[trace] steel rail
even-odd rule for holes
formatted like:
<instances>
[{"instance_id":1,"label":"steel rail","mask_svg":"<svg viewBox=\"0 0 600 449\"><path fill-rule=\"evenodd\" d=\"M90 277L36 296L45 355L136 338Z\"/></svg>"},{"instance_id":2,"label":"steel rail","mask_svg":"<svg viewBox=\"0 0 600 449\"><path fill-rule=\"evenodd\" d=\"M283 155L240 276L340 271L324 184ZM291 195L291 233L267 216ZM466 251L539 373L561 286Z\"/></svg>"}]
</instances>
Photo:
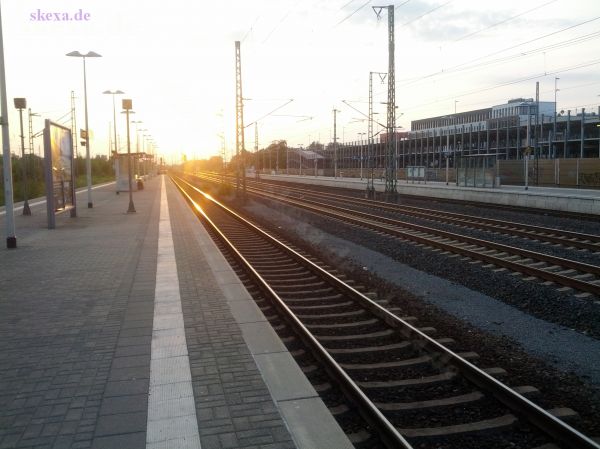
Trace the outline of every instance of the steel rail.
<instances>
[{"instance_id":1,"label":"steel rail","mask_svg":"<svg viewBox=\"0 0 600 449\"><path fill-rule=\"evenodd\" d=\"M600 449L599 445L580 432L497 380L412 325L386 309L286 245L199 189L184 180L193 189L204 197L275 245L294 257L300 263L350 296L364 304L377 316L406 337L413 339L413 344L427 351L440 363L450 364L457 368L464 376L480 388L491 394L512 410L527 417L527 419L542 431L572 449ZM276 299L276 303L287 313L291 314L292 322L295 323L309 335L308 341L325 352L324 359L338 365L333 359L276 294L252 267L249 267L252 277L258 279L262 288ZM369 410L374 406L339 365L334 371L360 391L359 399L369 401ZM233 254L247 266L248 263L227 239L227 247L232 247ZM192 203L198 212L209 220L198 204ZM376 416L384 416L377 410ZM192 199L185 191L186 198ZM216 225L210 221L211 227Z\"/></svg>"},{"instance_id":2,"label":"steel rail","mask_svg":"<svg viewBox=\"0 0 600 449\"><path fill-rule=\"evenodd\" d=\"M389 448L413 449L412 447L348 375L289 308L285 303L228 239L210 218L202 208L184 189L177 181L173 180L176 185L196 211L217 235L233 256L247 272L263 293L270 298L288 322L292 326L303 342L309 346L331 376L338 381L340 387L348 397L357 407L366 421L378 431L378 435ZM246 225L251 227L272 242L273 238L256 227L205 193L190 185L193 189Z\"/></svg>"},{"instance_id":3,"label":"steel rail","mask_svg":"<svg viewBox=\"0 0 600 449\"><path fill-rule=\"evenodd\" d=\"M326 197L354 204L366 206L373 206L390 212L405 213L436 221L448 221L474 228L486 230L492 229L497 232L525 237L531 239L543 240L553 243L596 251L600 251L600 236L538 226L515 222L505 221L482 217L477 217L468 215L411 206L391 204L379 201L357 198L326 192L317 192L294 187L285 187L299 193ZM546 235L551 233L556 235Z\"/></svg>"},{"instance_id":4,"label":"steel rail","mask_svg":"<svg viewBox=\"0 0 600 449\"><path fill-rule=\"evenodd\" d=\"M600 267L571 260L497 243L492 242L397 220L387 218L304 199L292 199L273 193L269 194L261 193L264 197L270 197L293 206L298 207L376 230L383 231L396 236L439 248L448 251L461 254L468 257L485 261L489 263L557 283L600 296L600 285L573 278L516 262L511 261L429 238L420 236L388 226L383 226L380 222L384 222L392 226L401 226L418 232L422 232L457 241L513 254L576 270L585 273L600 275Z\"/></svg>"},{"instance_id":5,"label":"steel rail","mask_svg":"<svg viewBox=\"0 0 600 449\"><path fill-rule=\"evenodd\" d=\"M516 235L534 240L542 240L557 244L595 251L600 251L600 235L587 234L515 222L504 221L488 218L412 206L393 204L380 201L359 198L327 192L322 192L290 186L285 186L286 189L299 194L336 199L349 203L377 208L396 213L405 213L434 221L451 222L477 229L488 230L492 227L493 231L509 235ZM253 184L269 186L270 184L263 181L258 182L252 181ZM556 235L547 235L548 232Z\"/></svg>"}]
</instances>

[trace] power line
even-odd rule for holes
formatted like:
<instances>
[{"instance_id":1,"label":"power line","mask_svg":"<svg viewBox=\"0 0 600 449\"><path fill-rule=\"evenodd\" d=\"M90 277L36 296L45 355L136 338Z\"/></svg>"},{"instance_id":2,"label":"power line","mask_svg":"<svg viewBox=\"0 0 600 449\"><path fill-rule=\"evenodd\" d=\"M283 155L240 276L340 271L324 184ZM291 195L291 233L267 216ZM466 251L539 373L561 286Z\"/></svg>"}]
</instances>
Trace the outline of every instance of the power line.
<instances>
[{"instance_id":1,"label":"power line","mask_svg":"<svg viewBox=\"0 0 600 449\"><path fill-rule=\"evenodd\" d=\"M600 16L599 16L592 19L555 31L532 39L497 51L493 52L489 54L458 65L453 67L454 68L469 64L488 57L493 56L518 47L552 36L577 27L587 24L600 19Z\"/></svg>"},{"instance_id":2,"label":"power line","mask_svg":"<svg viewBox=\"0 0 600 449\"><path fill-rule=\"evenodd\" d=\"M276 25L262 42L262 44L266 43L272 35L287 18L295 7L299 2L301 0L297 0L287 11L280 19Z\"/></svg>"},{"instance_id":3,"label":"power line","mask_svg":"<svg viewBox=\"0 0 600 449\"><path fill-rule=\"evenodd\" d=\"M402 6L408 3L409 2L411 1L409 0L405 0L404 2L399 5L395 6L395 10L396 10Z\"/></svg>"},{"instance_id":4,"label":"power line","mask_svg":"<svg viewBox=\"0 0 600 449\"><path fill-rule=\"evenodd\" d=\"M340 10L342 10L347 6L354 2L356 0L351 0L345 4L341 7L340 6Z\"/></svg>"},{"instance_id":5,"label":"power line","mask_svg":"<svg viewBox=\"0 0 600 449\"><path fill-rule=\"evenodd\" d=\"M457 42L471 37L482 32L508 22L535 10L539 9L552 3L554 3L559 0L551 0L543 4L530 9L524 12L508 18L499 22L498 22L480 30L470 33L459 38L452 42Z\"/></svg>"},{"instance_id":6,"label":"power line","mask_svg":"<svg viewBox=\"0 0 600 449\"><path fill-rule=\"evenodd\" d=\"M355 10L349 15L337 23L334 27L336 27L350 18L356 13L362 9L370 3L371 3L372 0L368 0L365 3Z\"/></svg>"},{"instance_id":7,"label":"power line","mask_svg":"<svg viewBox=\"0 0 600 449\"><path fill-rule=\"evenodd\" d=\"M418 77L402 80L401 88L413 83L432 78L436 76L454 72L461 67L468 66L467 68L473 68L479 65L469 65L475 62L480 61L495 55L503 53L512 49L520 47L543 39L590 23L599 20L600 16L572 25L556 31L539 36L524 42L501 49L483 56L478 57L460 64L458 64L447 69L435 72Z\"/></svg>"},{"instance_id":8,"label":"power line","mask_svg":"<svg viewBox=\"0 0 600 449\"><path fill-rule=\"evenodd\" d=\"M488 91L494 89L537 79L541 78L548 75L553 75L570 71L595 65L600 64L600 59L599 59L580 64L560 69L550 72L537 74L514 80L509 81L478 89L464 92L450 96L427 103L421 103L417 106L404 108L405 111L422 107L438 103L441 101L450 100Z\"/></svg>"},{"instance_id":9,"label":"power line","mask_svg":"<svg viewBox=\"0 0 600 449\"><path fill-rule=\"evenodd\" d=\"M479 64L471 65L462 64L418 78L413 79L400 85L399 87L404 87L415 83L421 81L432 78L439 75L445 75L468 70L472 70L481 68L496 64L500 64L547 51L566 47L582 43L592 39L600 38L600 31L576 37L535 49L517 54L510 55L492 60L486 61Z\"/></svg>"},{"instance_id":10,"label":"power line","mask_svg":"<svg viewBox=\"0 0 600 449\"><path fill-rule=\"evenodd\" d=\"M445 3L441 5L439 5L430 10L415 18L401 25L401 26L405 26L415 22L419 20L425 16L430 14L454 1L455 0L450 0Z\"/></svg>"}]
</instances>

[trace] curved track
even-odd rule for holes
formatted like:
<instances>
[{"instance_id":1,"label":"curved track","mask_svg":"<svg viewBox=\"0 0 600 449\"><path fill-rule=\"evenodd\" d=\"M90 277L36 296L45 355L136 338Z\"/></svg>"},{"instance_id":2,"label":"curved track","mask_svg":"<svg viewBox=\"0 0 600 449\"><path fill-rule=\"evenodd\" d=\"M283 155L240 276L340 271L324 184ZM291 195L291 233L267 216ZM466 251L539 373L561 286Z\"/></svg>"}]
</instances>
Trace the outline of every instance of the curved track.
<instances>
[{"instance_id":1,"label":"curved track","mask_svg":"<svg viewBox=\"0 0 600 449\"><path fill-rule=\"evenodd\" d=\"M555 417L572 414L568 409L546 411L521 395L536 392L532 387L509 388L481 369L469 360L476 360L477 355L470 352L459 354L447 348L444 340L435 340L428 335L433 329L419 329L411 317L401 318L351 285L260 229L185 181L178 179L176 183L207 226L271 305L264 309L267 315L276 310L282 327L291 328L320 363L351 403L367 421L387 447L411 448L414 443L421 448L483 448L508 447L509 442L517 442L520 447L549 449L555 447L600 449L598 445Z\"/></svg>"},{"instance_id":2,"label":"curved track","mask_svg":"<svg viewBox=\"0 0 600 449\"><path fill-rule=\"evenodd\" d=\"M598 251L600 247L600 236L572 232L517 223L507 223L476 217L395 205L345 196L287 187L273 193L273 186L264 186L260 183L249 183L247 190L250 194L277 201L322 215L443 251L486 263L485 267L496 271L505 270L526 275L526 280L543 282L556 285L558 289L574 289L581 292L578 297L600 298L600 269L598 265L577 261L577 254L572 254L574 258L560 257L538 251L527 250L516 245L509 245L482 238L478 238L406 221L380 213L379 211L404 213L408 209L412 215L426 216L427 219L487 230L491 233L502 233L521 238L565 246L576 251Z\"/></svg>"}]
</instances>

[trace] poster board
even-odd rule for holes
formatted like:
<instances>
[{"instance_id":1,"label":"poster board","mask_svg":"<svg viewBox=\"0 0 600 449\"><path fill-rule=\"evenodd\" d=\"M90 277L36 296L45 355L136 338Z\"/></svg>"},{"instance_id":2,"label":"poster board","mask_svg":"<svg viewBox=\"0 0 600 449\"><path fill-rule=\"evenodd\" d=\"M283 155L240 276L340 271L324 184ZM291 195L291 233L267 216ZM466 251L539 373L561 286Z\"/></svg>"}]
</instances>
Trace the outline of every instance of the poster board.
<instances>
[{"instance_id":1,"label":"poster board","mask_svg":"<svg viewBox=\"0 0 600 449\"><path fill-rule=\"evenodd\" d=\"M55 213L70 210L72 218L76 216L75 178L73 153L72 136L71 130L45 119L44 136L44 150L46 197L48 225L49 229L55 229Z\"/></svg>"},{"instance_id":2,"label":"poster board","mask_svg":"<svg viewBox=\"0 0 600 449\"><path fill-rule=\"evenodd\" d=\"M127 153L124 154L118 154L115 158L116 191L117 193L122 192L129 192L129 162L130 158ZM131 156L132 168L132 191L137 191L137 183L135 177L133 173L135 164L134 159L134 155Z\"/></svg>"}]
</instances>

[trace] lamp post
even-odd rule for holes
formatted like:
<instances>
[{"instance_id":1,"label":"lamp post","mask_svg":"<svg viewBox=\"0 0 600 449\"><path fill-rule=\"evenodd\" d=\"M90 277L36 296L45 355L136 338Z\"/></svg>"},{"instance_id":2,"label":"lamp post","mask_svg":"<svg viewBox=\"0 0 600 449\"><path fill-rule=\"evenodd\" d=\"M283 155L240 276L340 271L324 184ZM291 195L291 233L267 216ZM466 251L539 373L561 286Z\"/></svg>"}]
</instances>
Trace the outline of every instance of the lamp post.
<instances>
[{"instance_id":1,"label":"lamp post","mask_svg":"<svg viewBox=\"0 0 600 449\"><path fill-rule=\"evenodd\" d=\"M118 155L117 138L117 131L116 116L115 95L120 95L126 93L120 90L113 91L109 90L107 90L102 93L105 94L110 94L112 95L113 105L113 117L114 139L114 153ZM110 159L110 154L109 156L109 161Z\"/></svg>"},{"instance_id":2,"label":"lamp post","mask_svg":"<svg viewBox=\"0 0 600 449\"><path fill-rule=\"evenodd\" d=\"M129 200L129 204L128 208L127 213L134 213L136 212L133 201L132 194L132 166L131 162L130 139L130 126L129 115L132 108L132 99L122 99L122 106L124 110L126 115L127 127L127 142L128 164L128 180Z\"/></svg>"},{"instance_id":3,"label":"lamp post","mask_svg":"<svg viewBox=\"0 0 600 449\"><path fill-rule=\"evenodd\" d=\"M19 110L20 122L21 153L22 175L22 187L24 200L23 209L23 215L28 216L32 215L28 201L27 176L27 172L25 158L25 145L24 141L23 120L23 109L27 108L27 103L25 98L14 98L14 106Z\"/></svg>"},{"instance_id":4,"label":"lamp post","mask_svg":"<svg viewBox=\"0 0 600 449\"><path fill-rule=\"evenodd\" d=\"M142 175L141 176L145 175L144 168L144 160L145 156L144 147L144 132L148 131L148 129L145 128L136 130L142 134L142 144L140 148L138 148L137 161L138 174ZM137 136L138 140L139 140L139 135Z\"/></svg>"},{"instance_id":5,"label":"lamp post","mask_svg":"<svg viewBox=\"0 0 600 449\"><path fill-rule=\"evenodd\" d=\"M143 121L139 120L132 120L131 123L135 124L136 142L136 155L134 159L134 164L135 171L134 175L136 176L140 173L138 173L139 165L138 167L139 159L139 125L143 123Z\"/></svg>"},{"instance_id":6,"label":"lamp post","mask_svg":"<svg viewBox=\"0 0 600 449\"><path fill-rule=\"evenodd\" d=\"M598 128L599 135L598 152L598 156L600 159L600 123L595 126Z\"/></svg>"},{"instance_id":7,"label":"lamp post","mask_svg":"<svg viewBox=\"0 0 600 449\"><path fill-rule=\"evenodd\" d=\"M305 144L298 144L299 148L299 161L300 159L299 168L299 174L301 177L302 173L302 157L303 145Z\"/></svg>"},{"instance_id":8,"label":"lamp post","mask_svg":"<svg viewBox=\"0 0 600 449\"><path fill-rule=\"evenodd\" d=\"M0 124L2 128L3 175L5 206L6 220L5 218L6 232L6 245L7 249L15 249L17 246L17 241L15 233L13 187L10 144L7 98L6 91L6 79L4 57L2 26L1 13L0 15L0 101L1 117Z\"/></svg>"},{"instance_id":9,"label":"lamp post","mask_svg":"<svg viewBox=\"0 0 600 449\"><path fill-rule=\"evenodd\" d=\"M460 101L458 100L454 100L454 112L456 115L457 111L457 103Z\"/></svg>"},{"instance_id":10,"label":"lamp post","mask_svg":"<svg viewBox=\"0 0 600 449\"><path fill-rule=\"evenodd\" d=\"M150 138L152 136L148 134L143 134L142 137L142 152L144 156L144 159L142 167L143 169L143 175L149 175L148 162L148 155L146 152L146 138ZM146 128L145 131L149 131Z\"/></svg>"},{"instance_id":11,"label":"lamp post","mask_svg":"<svg viewBox=\"0 0 600 449\"><path fill-rule=\"evenodd\" d=\"M554 117L553 121L552 150L553 157L555 157L555 150L556 132L557 109L557 93L559 89L557 87L557 82L560 78L559 77L555 77L554 100Z\"/></svg>"},{"instance_id":12,"label":"lamp post","mask_svg":"<svg viewBox=\"0 0 600 449\"><path fill-rule=\"evenodd\" d=\"M366 134L365 132L359 132L358 135L360 143L360 178L362 181L363 177L363 139Z\"/></svg>"},{"instance_id":13,"label":"lamp post","mask_svg":"<svg viewBox=\"0 0 600 449\"><path fill-rule=\"evenodd\" d=\"M88 116L87 91L86 68L85 61L87 57L100 57L102 56L90 50L86 55L82 54L78 51L72 51L74 52L67 53L66 56L75 57L81 57L83 60L84 88L84 97L85 119L85 135L86 157L86 166L87 188L88 209L93 207L91 189L92 180L91 173L91 165L90 152L89 139Z\"/></svg>"}]
</instances>

